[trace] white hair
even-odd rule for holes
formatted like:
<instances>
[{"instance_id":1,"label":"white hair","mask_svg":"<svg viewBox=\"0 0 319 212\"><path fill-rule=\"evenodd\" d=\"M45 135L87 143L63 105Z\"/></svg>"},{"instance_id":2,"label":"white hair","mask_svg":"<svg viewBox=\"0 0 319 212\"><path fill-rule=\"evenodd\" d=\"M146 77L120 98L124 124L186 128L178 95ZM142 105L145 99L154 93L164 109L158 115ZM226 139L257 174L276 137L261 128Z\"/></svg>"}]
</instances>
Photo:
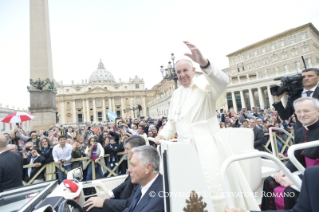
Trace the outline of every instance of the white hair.
<instances>
[{"instance_id":1,"label":"white hair","mask_svg":"<svg viewBox=\"0 0 319 212\"><path fill-rule=\"evenodd\" d=\"M302 102L308 100L312 101L315 108L315 109L319 109L319 100L311 97L302 97L300 98L299 98L293 102L294 109L296 109L296 104L300 102Z\"/></svg>"},{"instance_id":2,"label":"white hair","mask_svg":"<svg viewBox=\"0 0 319 212\"><path fill-rule=\"evenodd\" d=\"M157 149L153 147L148 145L143 145L145 146L141 146L133 148L132 151L134 153L140 152L139 158L143 166L144 166L148 163L151 163L153 167L153 172L159 172L160 158L159 153L158 155Z\"/></svg>"},{"instance_id":3,"label":"white hair","mask_svg":"<svg viewBox=\"0 0 319 212\"><path fill-rule=\"evenodd\" d=\"M175 65L174 69L175 67L175 71L176 70L176 66L178 62L181 61L187 61L189 63L190 67L193 67L193 65L192 61L191 61L187 59L181 59L177 61L176 60L174 67Z\"/></svg>"}]
</instances>

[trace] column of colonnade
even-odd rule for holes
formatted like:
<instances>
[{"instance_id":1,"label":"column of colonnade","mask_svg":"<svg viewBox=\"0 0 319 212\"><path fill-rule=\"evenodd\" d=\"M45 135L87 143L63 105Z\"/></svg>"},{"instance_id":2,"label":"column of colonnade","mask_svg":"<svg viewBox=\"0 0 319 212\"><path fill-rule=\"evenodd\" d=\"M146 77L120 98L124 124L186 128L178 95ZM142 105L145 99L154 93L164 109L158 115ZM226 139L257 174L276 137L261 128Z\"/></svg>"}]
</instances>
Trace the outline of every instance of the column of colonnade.
<instances>
[{"instance_id":1,"label":"column of colonnade","mask_svg":"<svg viewBox=\"0 0 319 212\"><path fill-rule=\"evenodd\" d=\"M242 108L247 108L246 105L244 96L243 91L244 90L240 90L240 95Z\"/></svg>"},{"instance_id":2,"label":"column of colonnade","mask_svg":"<svg viewBox=\"0 0 319 212\"><path fill-rule=\"evenodd\" d=\"M142 104L142 110L143 114L142 114L145 118L146 116L146 96L142 96L141 98Z\"/></svg>"},{"instance_id":3,"label":"column of colonnade","mask_svg":"<svg viewBox=\"0 0 319 212\"><path fill-rule=\"evenodd\" d=\"M87 114L86 113L87 117L87 122L88 122L92 121L90 119L90 110L89 103L89 99L86 99L86 104L87 112L86 110Z\"/></svg>"},{"instance_id":4,"label":"column of colonnade","mask_svg":"<svg viewBox=\"0 0 319 212\"><path fill-rule=\"evenodd\" d=\"M65 100L60 100L60 109L61 113L59 115L60 119L59 122L64 124L65 122L66 124L66 115L65 104Z\"/></svg>"},{"instance_id":5,"label":"column of colonnade","mask_svg":"<svg viewBox=\"0 0 319 212\"><path fill-rule=\"evenodd\" d=\"M77 116L76 109L76 105L75 101L77 100L72 100L72 113L75 114L71 117L73 118L72 121L74 123L78 122L77 121L77 119L76 114Z\"/></svg>"},{"instance_id":6,"label":"column of colonnade","mask_svg":"<svg viewBox=\"0 0 319 212\"><path fill-rule=\"evenodd\" d=\"M82 122L91 122L91 116L90 109L93 109L93 122L97 122L98 120L96 104L97 98L82 98L80 99L68 100L71 104L72 109L70 108L73 114L72 119L72 123L78 122L77 114L77 110L81 108L82 110ZM101 97L102 105L102 121L106 121L107 111L106 107L115 113L117 112L116 101L116 97L107 97L105 98ZM137 104L135 101L135 97L126 97L120 96L120 101L121 109L120 109L122 116L129 116L129 114L124 114L124 109L126 110L128 105L125 101L125 97L131 100L130 106L135 106L135 111L127 110L126 113L132 112L131 116L137 118L137 109L136 111ZM60 123L66 124L66 108L65 104L66 100L59 100L58 102L60 106L59 108L60 112L59 117L60 115ZM142 105L142 111L140 111L140 116L146 116L147 111L146 104L146 97L141 95L141 102L138 103ZM77 109L77 101L81 101L81 107ZM108 100L108 104L106 106L106 100ZM90 105L90 101L92 101L92 105Z\"/></svg>"},{"instance_id":7,"label":"column of colonnade","mask_svg":"<svg viewBox=\"0 0 319 212\"><path fill-rule=\"evenodd\" d=\"M124 111L123 110L125 109L124 102L124 98L126 98L122 96L120 97L121 99L121 108L120 106L121 110L121 115L124 119Z\"/></svg>"},{"instance_id":8,"label":"column of colonnade","mask_svg":"<svg viewBox=\"0 0 319 212\"><path fill-rule=\"evenodd\" d=\"M274 102L274 98L271 94L270 90L271 86L269 85L261 87L257 87L258 97L259 104L256 105L255 99L254 96L254 92L253 90L257 88L244 89L240 90L239 89L240 98L242 106L242 108L246 108L246 102L244 96L244 90L248 90L249 95L249 99L250 107L257 106L260 108L264 108L269 102L270 109L271 108ZM228 93L231 93L232 99L233 107L235 111L239 112L237 106L236 96L235 91L232 91ZM286 105L288 98L287 94L286 96L285 94L282 99L282 102L284 106ZM266 100L264 91L267 90L268 97L268 101L270 101L266 103L265 100ZM267 89L262 89L265 87Z\"/></svg>"},{"instance_id":9,"label":"column of colonnade","mask_svg":"<svg viewBox=\"0 0 319 212\"><path fill-rule=\"evenodd\" d=\"M86 109L87 111L86 104L86 100L84 99L82 99L82 103L83 111L82 116L83 122L87 122L86 115Z\"/></svg>"},{"instance_id":10,"label":"column of colonnade","mask_svg":"<svg viewBox=\"0 0 319 212\"><path fill-rule=\"evenodd\" d=\"M102 120L103 122L106 121L106 108L105 103L106 99L105 98L101 98L102 104Z\"/></svg>"}]
</instances>

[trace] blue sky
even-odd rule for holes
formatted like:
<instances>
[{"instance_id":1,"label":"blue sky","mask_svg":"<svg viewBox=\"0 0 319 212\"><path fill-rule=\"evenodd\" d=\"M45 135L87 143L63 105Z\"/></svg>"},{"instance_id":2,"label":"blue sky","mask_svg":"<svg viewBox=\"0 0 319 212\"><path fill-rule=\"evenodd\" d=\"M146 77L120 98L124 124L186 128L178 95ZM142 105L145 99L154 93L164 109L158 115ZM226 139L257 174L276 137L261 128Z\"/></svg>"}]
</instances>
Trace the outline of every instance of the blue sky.
<instances>
[{"instance_id":1,"label":"blue sky","mask_svg":"<svg viewBox=\"0 0 319 212\"><path fill-rule=\"evenodd\" d=\"M188 50L181 41L186 40L192 42L200 48L205 56L212 62L222 69L228 67L228 61L226 55L243 47L283 31L311 22L319 29L319 1L311 0L300 1L282 0L278 1L272 0L265 1L251 0L243 0L239 1L231 0L223 1L209 0L146 0L49 0L49 12L52 54L54 77L57 81L61 81L65 84L70 84L72 79L76 83L80 83L82 79L88 79L90 75L97 67L99 60L102 59L106 69L113 73L116 80L128 81L129 77L133 78L137 75L144 78L146 85L149 89L161 80L160 65L166 66L172 52L179 58ZM29 84L30 73L29 24L29 0L0 0L0 70L2 75L0 78L1 104L23 108L27 108L29 104L29 94L26 88Z\"/></svg>"}]
</instances>

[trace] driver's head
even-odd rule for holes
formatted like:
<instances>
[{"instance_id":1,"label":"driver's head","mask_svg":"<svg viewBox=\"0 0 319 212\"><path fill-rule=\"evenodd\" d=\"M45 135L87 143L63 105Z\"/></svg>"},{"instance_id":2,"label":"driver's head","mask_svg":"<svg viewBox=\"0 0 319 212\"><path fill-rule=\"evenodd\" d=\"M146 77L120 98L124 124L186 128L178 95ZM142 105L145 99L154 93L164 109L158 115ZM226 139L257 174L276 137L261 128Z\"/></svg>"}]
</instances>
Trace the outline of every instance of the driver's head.
<instances>
[{"instance_id":1,"label":"driver's head","mask_svg":"<svg viewBox=\"0 0 319 212\"><path fill-rule=\"evenodd\" d=\"M145 139L143 137L136 135L130 137L125 140L126 145L125 152L127 155L129 160L131 159L132 155L132 148L141 146L146 145Z\"/></svg>"}]
</instances>

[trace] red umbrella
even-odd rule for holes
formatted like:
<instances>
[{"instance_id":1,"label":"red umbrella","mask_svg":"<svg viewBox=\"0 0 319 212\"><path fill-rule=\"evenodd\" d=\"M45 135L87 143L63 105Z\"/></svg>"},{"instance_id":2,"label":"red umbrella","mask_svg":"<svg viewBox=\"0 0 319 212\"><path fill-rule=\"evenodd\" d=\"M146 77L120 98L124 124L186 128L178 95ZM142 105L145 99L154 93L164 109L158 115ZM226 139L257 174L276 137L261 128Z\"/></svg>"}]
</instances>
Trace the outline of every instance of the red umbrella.
<instances>
[{"instance_id":1,"label":"red umbrella","mask_svg":"<svg viewBox=\"0 0 319 212\"><path fill-rule=\"evenodd\" d=\"M35 116L34 116L31 114L30 114L23 112L16 112L18 113L13 113L6 116L1 122L10 123L20 123L26 121L32 120Z\"/></svg>"}]
</instances>

